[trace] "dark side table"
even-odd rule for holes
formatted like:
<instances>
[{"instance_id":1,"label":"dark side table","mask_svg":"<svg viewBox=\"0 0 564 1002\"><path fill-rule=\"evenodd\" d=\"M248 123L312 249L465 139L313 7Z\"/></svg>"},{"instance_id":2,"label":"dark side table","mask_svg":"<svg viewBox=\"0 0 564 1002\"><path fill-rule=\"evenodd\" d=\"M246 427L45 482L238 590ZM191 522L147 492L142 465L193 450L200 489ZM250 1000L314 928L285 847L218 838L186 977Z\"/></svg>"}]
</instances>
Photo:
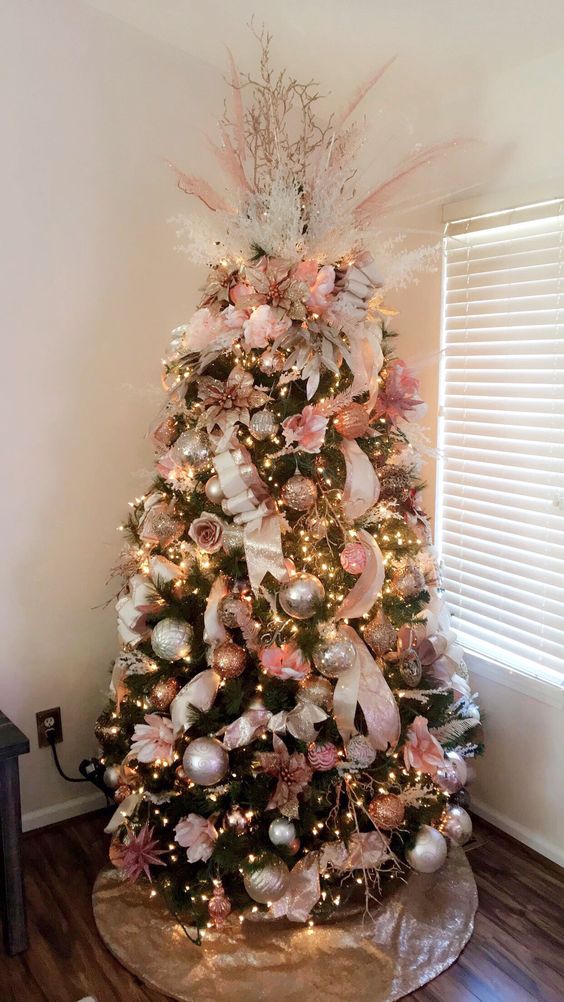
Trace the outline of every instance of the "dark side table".
<instances>
[{"instance_id":1,"label":"dark side table","mask_svg":"<svg viewBox=\"0 0 564 1002\"><path fill-rule=\"evenodd\" d=\"M1 900L4 940L7 953L13 955L24 951L28 945L21 853L22 832L18 758L29 751L29 740L0 710L0 832Z\"/></svg>"}]
</instances>

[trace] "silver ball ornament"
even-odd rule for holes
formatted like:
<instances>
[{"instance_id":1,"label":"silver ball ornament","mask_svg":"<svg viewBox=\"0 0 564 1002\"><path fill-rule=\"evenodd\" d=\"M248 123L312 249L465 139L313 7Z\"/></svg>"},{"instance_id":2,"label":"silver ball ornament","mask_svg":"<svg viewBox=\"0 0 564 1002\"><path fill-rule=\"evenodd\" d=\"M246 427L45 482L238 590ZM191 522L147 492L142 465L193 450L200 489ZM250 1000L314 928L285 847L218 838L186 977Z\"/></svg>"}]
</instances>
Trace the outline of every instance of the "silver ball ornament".
<instances>
[{"instance_id":1,"label":"silver ball ornament","mask_svg":"<svg viewBox=\"0 0 564 1002\"><path fill-rule=\"evenodd\" d=\"M173 617L166 617L158 622L152 630L151 645L156 656L171 662L187 657L190 652L193 635L192 626L186 621Z\"/></svg>"},{"instance_id":2,"label":"silver ball ornament","mask_svg":"<svg viewBox=\"0 0 564 1002\"><path fill-rule=\"evenodd\" d=\"M376 760L376 752L370 740L364 735L359 734L352 737L349 742L347 748L347 757L350 761L363 768L369 767Z\"/></svg>"},{"instance_id":3,"label":"silver ball ornament","mask_svg":"<svg viewBox=\"0 0 564 1002\"><path fill-rule=\"evenodd\" d=\"M116 789L120 785L121 775L119 767L115 766L108 766L105 770L103 776L103 781L106 786L112 789Z\"/></svg>"},{"instance_id":4,"label":"silver ball ornament","mask_svg":"<svg viewBox=\"0 0 564 1002\"><path fill-rule=\"evenodd\" d=\"M218 476L212 476L206 483L204 488L206 496L210 502L219 505L224 500L225 496L221 487L220 481Z\"/></svg>"},{"instance_id":5,"label":"silver ball ornament","mask_svg":"<svg viewBox=\"0 0 564 1002\"><path fill-rule=\"evenodd\" d=\"M461 806L449 806L446 810L447 817L443 827L444 834L454 842L457 846L462 846L468 842L472 835L472 820L466 810Z\"/></svg>"},{"instance_id":6,"label":"silver ball ornament","mask_svg":"<svg viewBox=\"0 0 564 1002\"><path fill-rule=\"evenodd\" d=\"M325 597L325 588L319 579L310 573L299 573L281 585L278 595L281 608L290 616L299 620L309 619L318 612Z\"/></svg>"},{"instance_id":7,"label":"silver ball ornament","mask_svg":"<svg viewBox=\"0 0 564 1002\"><path fill-rule=\"evenodd\" d=\"M183 761L183 767L186 774L193 782L203 786L213 786L223 778L228 769L229 763L229 756L222 743L215 738L207 737L202 737L192 740L184 752Z\"/></svg>"},{"instance_id":8,"label":"silver ball ornament","mask_svg":"<svg viewBox=\"0 0 564 1002\"><path fill-rule=\"evenodd\" d=\"M251 434L254 439L258 441L264 441L272 438L275 436L279 426L279 422L273 412L265 409L254 412L250 420L249 429Z\"/></svg>"},{"instance_id":9,"label":"silver ball ornament","mask_svg":"<svg viewBox=\"0 0 564 1002\"><path fill-rule=\"evenodd\" d=\"M284 893L288 885L290 877L290 871L282 859L278 858L267 863L263 866L244 876L244 883L245 889L250 898L258 903L265 904L269 902L278 900Z\"/></svg>"},{"instance_id":10,"label":"silver ball ornament","mask_svg":"<svg viewBox=\"0 0 564 1002\"><path fill-rule=\"evenodd\" d=\"M423 825L417 833L413 846L406 850L406 859L409 865L415 870L422 873L432 873L439 869L446 860L447 852L447 844L445 838L438 830L427 825Z\"/></svg>"},{"instance_id":11,"label":"silver ball ornament","mask_svg":"<svg viewBox=\"0 0 564 1002\"><path fill-rule=\"evenodd\" d=\"M268 831L270 841L275 845L289 846L292 841L296 838L296 828L292 821L288 819L280 817L273 820L270 824Z\"/></svg>"},{"instance_id":12,"label":"silver ball ornament","mask_svg":"<svg viewBox=\"0 0 564 1002\"><path fill-rule=\"evenodd\" d=\"M336 638L319 644L313 651L313 660L316 667L321 674L328 678L337 678L354 666L356 653L354 645L346 637L338 636Z\"/></svg>"},{"instance_id":13,"label":"silver ball ornament","mask_svg":"<svg viewBox=\"0 0 564 1002\"><path fill-rule=\"evenodd\" d=\"M208 436L204 432L193 429L189 429L182 433L176 441L173 447L173 453L175 458L181 463L190 466L196 471L202 470L208 463L212 455L211 448Z\"/></svg>"}]
</instances>

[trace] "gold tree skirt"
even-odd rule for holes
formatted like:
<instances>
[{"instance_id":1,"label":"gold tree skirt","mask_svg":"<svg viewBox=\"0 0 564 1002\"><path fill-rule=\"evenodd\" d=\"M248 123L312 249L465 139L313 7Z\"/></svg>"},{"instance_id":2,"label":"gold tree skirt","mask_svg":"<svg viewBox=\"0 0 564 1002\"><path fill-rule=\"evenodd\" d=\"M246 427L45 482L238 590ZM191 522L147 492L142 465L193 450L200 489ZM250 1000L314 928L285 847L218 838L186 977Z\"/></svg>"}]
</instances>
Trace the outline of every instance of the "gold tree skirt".
<instances>
[{"instance_id":1,"label":"gold tree skirt","mask_svg":"<svg viewBox=\"0 0 564 1002\"><path fill-rule=\"evenodd\" d=\"M93 891L93 909L98 930L107 947L122 964L151 987L181 1002L271 1002L394 1002L428 982L455 961L472 934L478 891L464 852L452 846L445 866L438 873L427 875L412 873L408 881L386 900L376 914L375 922L363 923L361 916L312 928L283 922L258 922L231 920L222 931L208 930L202 947L193 945L157 896L150 899L147 885L124 883L117 870L105 869L99 875Z\"/></svg>"}]
</instances>

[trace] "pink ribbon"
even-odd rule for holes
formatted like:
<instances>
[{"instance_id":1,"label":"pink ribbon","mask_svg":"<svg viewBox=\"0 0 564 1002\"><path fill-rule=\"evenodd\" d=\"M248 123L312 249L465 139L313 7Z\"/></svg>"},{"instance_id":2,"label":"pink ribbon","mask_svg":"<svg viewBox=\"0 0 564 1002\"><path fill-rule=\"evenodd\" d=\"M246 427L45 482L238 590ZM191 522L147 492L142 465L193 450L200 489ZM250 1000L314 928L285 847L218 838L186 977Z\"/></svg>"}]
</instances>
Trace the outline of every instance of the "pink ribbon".
<instances>
[{"instance_id":1,"label":"pink ribbon","mask_svg":"<svg viewBox=\"0 0 564 1002\"><path fill-rule=\"evenodd\" d=\"M316 705L309 701L303 701L299 699L296 705L291 711L283 711L271 716L267 728L274 733L289 733L299 740L309 743L315 739L317 735L315 725L327 719L327 713Z\"/></svg>"},{"instance_id":2,"label":"pink ribbon","mask_svg":"<svg viewBox=\"0 0 564 1002\"><path fill-rule=\"evenodd\" d=\"M204 641L212 646L226 641L229 636L225 627L219 619L218 612L219 601L229 593L225 576L219 575L214 581L209 593L204 614Z\"/></svg>"},{"instance_id":3,"label":"pink ribbon","mask_svg":"<svg viewBox=\"0 0 564 1002\"><path fill-rule=\"evenodd\" d=\"M378 375L383 363L383 354L378 336L366 323L357 336L351 337L351 355L354 377L351 389L354 397L368 390L369 394L369 399L367 403L367 410L371 411L375 400L378 394Z\"/></svg>"},{"instance_id":4,"label":"pink ribbon","mask_svg":"<svg viewBox=\"0 0 564 1002\"><path fill-rule=\"evenodd\" d=\"M363 869L379 867L389 855L389 841L378 831L356 833L352 835L347 846L342 842L330 842L325 844L320 854L320 869L324 870L329 865L338 870L344 871L362 868Z\"/></svg>"},{"instance_id":5,"label":"pink ribbon","mask_svg":"<svg viewBox=\"0 0 564 1002\"><path fill-rule=\"evenodd\" d=\"M342 501L343 508L346 518L351 521L358 519L370 508L375 504L379 497L380 487L379 481L375 471L368 457L355 441L344 439L341 443L340 447L344 457L346 466L346 478Z\"/></svg>"},{"instance_id":6,"label":"pink ribbon","mask_svg":"<svg viewBox=\"0 0 564 1002\"><path fill-rule=\"evenodd\" d=\"M170 705L170 714L175 735L189 728L189 707L193 706L203 711L209 710L215 701L220 681L219 675L212 669L207 669L197 675L181 689Z\"/></svg>"},{"instance_id":7,"label":"pink ribbon","mask_svg":"<svg viewBox=\"0 0 564 1002\"><path fill-rule=\"evenodd\" d=\"M385 576L385 569L382 554L374 538L365 530L361 529L358 533L358 540L363 546L367 556L366 565L364 570L337 610L335 619L356 619L370 611L382 589Z\"/></svg>"},{"instance_id":8,"label":"pink ribbon","mask_svg":"<svg viewBox=\"0 0 564 1002\"><path fill-rule=\"evenodd\" d=\"M310 852L297 862L291 871L288 887L283 896L271 904L270 913L277 918L285 917L294 922L305 922L321 896L318 856L317 852Z\"/></svg>"},{"instance_id":9,"label":"pink ribbon","mask_svg":"<svg viewBox=\"0 0 564 1002\"><path fill-rule=\"evenodd\" d=\"M259 708L246 711L226 728L223 739L223 745L228 750L232 750L236 748L244 747L251 743L260 733L264 731L272 715L271 712L264 708Z\"/></svg>"},{"instance_id":10,"label":"pink ribbon","mask_svg":"<svg viewBox=\"0 0 564 1002\"><path fill-rule=\"evenodd\" d=\"M333 703L333 714L345 746L355 731L354 719L357 703L361 706L366 721L368 736L374 748L383 751L395 747L399 738L401 726L399 712L394 696L387 683L382 672L364 643L352 627L344 625L339 630L355 647L355 662L353 667L339 677L335 687Z\"/></svg>"}]
</instances>

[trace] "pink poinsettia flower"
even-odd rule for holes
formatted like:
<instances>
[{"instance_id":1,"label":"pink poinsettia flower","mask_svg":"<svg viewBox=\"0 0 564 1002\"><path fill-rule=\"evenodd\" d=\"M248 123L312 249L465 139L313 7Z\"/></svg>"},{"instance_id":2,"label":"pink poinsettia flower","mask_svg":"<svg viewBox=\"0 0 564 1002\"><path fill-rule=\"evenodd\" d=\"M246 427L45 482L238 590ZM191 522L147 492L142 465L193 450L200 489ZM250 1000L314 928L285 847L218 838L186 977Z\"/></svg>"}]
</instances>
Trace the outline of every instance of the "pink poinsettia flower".
<instances>
[{"instance_id":1,"label":"pink poinsettia flower","mask_svg":"<svg viewBox=\"0 0 564 1002\"><path fill-rule=\"evenodd\" d=\"M273 745L274 751L270 753L261 753L258 757L261 770L277 778L277 786L267 805L267 810L278 808L286 817L299 817L298 795L306 789L313 775L313 771L306 758L302 753L290 753L281 738L273 734Z\"/></svg>"},{"instance_id":2,"label":"pink poinsettia flower","mask_svg":"<svg viewBox=\"0 0 564 1002\"><path fill-rule=\"evenodd\" d=\"M189 862L206 861L211 857L218 834L213 824L209 819L199 815L192 813L179 821L175 828L175 841L181 846L187 849L187 858Z\"/></svg>"},{"instance_id":3,"label":"pink poinsettia flower","mask_svg":"<svg viewBox=\"0 0 564 1002\"><path fill-rule=\"evenodd\" d=\"M419 388L419 383L416 377L403 360L395 359L386 364L387 373L384 385L377 398L374 410L375 417L385 417L393 421L405 417L407 413L419 408L421 413L423 403L418 396Z\"/></svg>"},{"instance_id":4,"label":"pink poinsettia flower","mask_svg":"<svg viewBox=\"0 0 564 1002\"><path fill-rule=\"evenodd\" d=\"M313 405L306 405L301 413L285 419L281 426L288 446L297 443L299 449L311 453L317 453L323 444L329 419L318 413Z\"/></svg>"},{"instance_id":5,"label":"pink poinsettia flower","mask_svg":"<svg viewBox=\"0 0 564 1002\"><path fill-rule=\"evenodd\" d=\"M220 315L214 314L206 307L197 310L187 325L183 338L183 344L186 350L192 352L201 352L215 339L224 332L224 326Z\"/></svg>"},{"instance_id":6,"label":"pink poinsettia flower","mask_svg":"<svg viewBox=\"0 0 564 1002\"><path fill-rule=\"evenodd\" d=\"M294 643L290 642L279 647L273 644L262 648L259 654L261 664L264 670L269 675L284 680L292 680L301 681L310 673L310 663L305 659L301 650Z\"/></svg>"},{"instance_id":7,"label":"pink poinsettia flower","mask_svg":"<svg viewBox=\"0 0 564 1002\"><path fill-rule=\"evenodd\" d=\"M247 348L261 348L266 347L268 343L287 331L291 325L291 321L288 317L278 318L276 313L270 306L263 304L254 310L243 325L244 341Z\"/></svg>"},{"instance_id":8,"label":"pink poinsettia flower","mask_svg":"<svg viewBox=\"0 0 564 1002\"><path fill-rule=\"evenodd\" d=\"M306 302L309 308L317 313L321 313L331 304L335 281L335 271L332 266L327 265L320 267L314 282L310 287L310 294Z\"/></svg>"},{"instance_id":9,"label":"pink poinsettia flower","mask_svg":"<svg viewBox=\"0 0 564 1002\"><path fill-rule=\"evenodd\" d=\"M131 751L140 763L150 763L158 760L171 761L173 756L174 736L173 725L171 719L152 713L145 716L145 724L136 724L134 730Z\"/></svg>"},{"instance_id":10,"label":"pink poinsettia flower","mask_svg":"<svg viewBox=\"0 0 564 1002\"><path fill-rule=\"evenodd\" d=\"M136 882L143 872L151 882L150 865L165 866L164 862L158 858L165 850L159 849L157 841L154 837L154 829L149 827L147 822L136 835L130 835L126 845L124 844L119 856L119 867L126 877L132 882Z\"/></svg>"},{"instance_id":11,"label":"pink poinsettia flower","mask_svg":"<svg viewBox=\"0 0 564 1002\"><path fill-rule=\"evenodd\" d=\"M413 769L435 776L438 770L444 767L444 752L437 739L428 732L428 720L422 716L417 716L408 729L406 740L403 751L406 769Z\"/></svg>"}]
</instances>

